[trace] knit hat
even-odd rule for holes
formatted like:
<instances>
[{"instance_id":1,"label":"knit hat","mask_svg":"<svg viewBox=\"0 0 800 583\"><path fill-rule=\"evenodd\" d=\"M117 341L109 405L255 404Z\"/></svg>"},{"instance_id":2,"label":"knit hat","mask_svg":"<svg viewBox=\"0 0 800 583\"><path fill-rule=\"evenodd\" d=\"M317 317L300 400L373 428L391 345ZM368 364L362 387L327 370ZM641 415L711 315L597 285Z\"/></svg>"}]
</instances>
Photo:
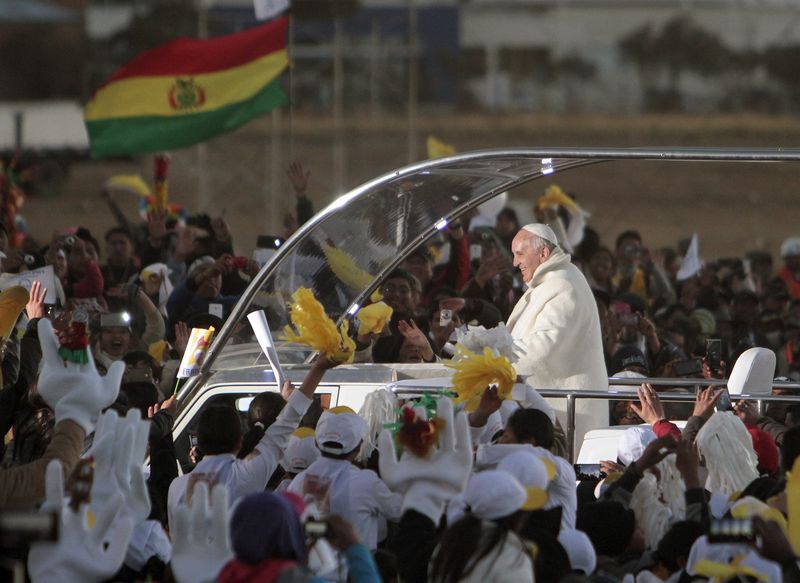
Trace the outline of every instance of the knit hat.
<instances>
[{"instance_id":1,"label":"knit hat","mask_svg":"<svg viewBox=\"0 0 800 583\"><path fill-rule=\"evenodd\" d=\"M751 482L758 477L757 465L758 461L751 436L743 422L731 412L718 411L705 423L698 433L695 440L699 453L704 457L708 474L706 489L713 493L721 492L728 495L736 491L741 491Z\"/></svg>"},{"instance_id":2,"label":"knit hat","mask_svg":"<svg viewBox=\"0 0 800 583\"><path fill-rule=\"evenodd\" d=\"M261 492L247 496L241 500L233 512L230 522L230 531L231 545L238 560L249 565L255 565L268 559L282 559L302 561L306 554L305 538L298 513L288 499L271 492Z\"/></svg>"},{"instance_id":3,"label":"knit hat","mask_svg":"<svg viewBox=\"0 0 800 583\"><path fill-rule=\"evenodd\" d=\"M728 389L730 394L738 395L743 393L750 394L770 394L772 387L772 383L776 366L776 356L774 352L766 348L754 347L743 352L736 361L728 381Z\"/></svg>"},{"instance_id":4,"label":"knit hat","mask_svg":"<svg viewBox=\"0 0 800 583\"><path fill-rule=\"evenodd\" d=\"M368 431L368 423L348 407L340 406L325 411L320 417L316 430L316 441L320 451L333 454L346 454L353 451L365 437Z\"/></svg>"},{"instance_id":5,"label":"knit hat","mask_svg":"<svg viewBox=\"0 0 800 583\"><path fill-rule=\"evenodd\" d=\"M547 489L550 481L547 467L544 461L533 453L524 451L517 451L502 459L498 465L497 469L508 473L517 479L526 491L527 497L521 509L526 510L536 510L544 508L548 500Z\"/></svg>"},{"instance_id":6,"label":"knit hat","mask_svg":"<svg viewBox=\"0 0 800 583\"><path fill-rule=\"evenodd\" d=\"M621 463L627 466L639 459L648 445L657 438L656 434L648 427L642 426L637 426L626 429L619 438L617 449L617 457Z\"/></svg>"},{"instance_id":7,"label":"knit hat","mask_svg":"<svg viewBox=\"0 0 800 583\"><path fill-rule=\"evenodd\" d=\"M603 555L613 557L619 556L625 551L633 536L636 524L634 511L615 501L600 501L586 504L578 508L576 524L576 528L586 533L591 541L598 555Z\"/></svg>"},{"instance_id":8,"label":"knit hat","mask_svg":"<svg viewBox=\"0 0 800 583\"><path fill-rule=\"evenodd\" d=\"M796 256L800 255L800 237L791 237L784 240L781 246L781 256L785 258L787 257Z\"/></svg>"},{"instance_id":9,"label":"knit hat","mask_svg":"<svg viewBox=\"0 0 800 583\"><path fill-rule=\"evenodd\" d=\"M579 530L569 529L562 529L558 536L558 540L568 554L572 570L582 572L586 575L590 575L595 571L597 560L596 553L591 541L585 533Z\"/></svg>"},{"instance_id":10,"label":"knit hat","mask_svg":"<svg viewBox=\"0 0 800 583\"><path fill-rule=\"evenodd\" d=\"M630 366L639 366L649 375L649 364L644 354L639 349L634 346L621 346L614 354L611 360L611 371L623 371Z\"/></svg>"},{"instance_id":11,"label":"knit hat","mask_svg":"<svg viewBox=\"0 0 800 583\"><path fill-rule=\"evenodd\" d=\"M528 497L525 489L514 476L504 471L496 470L489 470L472 475L468 483L464 495L464 501L470 511L474 516L483 520L493 520L509 516L524 507Z\"/></svg>"},{"instance_id":12,"label":"knit hat","mask_svg":"<svg viewBox=\"0 0 800 583\"><path fill-rule=\"evenodd\" d=\"M321 455L315 441L315 433L313 429L302 427L293 432L284 451L284 455L280 465L288 472L296 474L301 472L306 469Z\"/></svg>"},{"instance_id":13,"label":"knit hat","mask_svg":"<svg viewBox=\"0 0 800 583\"><path fill-rule=\"evenodd\" d=\"M547 225L540 223L531 223L522 227L522 229L543 239L554 245L559 245L558 240L553 230Z\"/></svg>"}]
</instances>

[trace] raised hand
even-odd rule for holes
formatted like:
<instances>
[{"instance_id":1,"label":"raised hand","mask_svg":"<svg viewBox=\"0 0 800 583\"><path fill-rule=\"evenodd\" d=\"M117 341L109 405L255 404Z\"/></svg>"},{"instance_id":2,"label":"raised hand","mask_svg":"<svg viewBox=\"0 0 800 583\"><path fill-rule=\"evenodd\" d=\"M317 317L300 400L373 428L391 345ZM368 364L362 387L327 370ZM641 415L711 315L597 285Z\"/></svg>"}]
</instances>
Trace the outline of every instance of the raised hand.
<instances>
[{"instance_id":1,"label":"raised hand","mask_svg":"<svg viewBox=\"0 0 800 583\"><path fill-rule=\"evenodd\" d=\"M43 318L45 314L44 301L47 293L47 289L43 287L39 281L35 280L32 284L29 293L29 300L26 306L26 311L29 319L39 318Z\"/></svg>"},{"instance_id":2,"label":"raised hand","mask_svg":"<svg viewBox=\"0 0 800 583\"><path fill-rule=\"evenodd\" d=\"M301 163L299 162L291 162L287 171L287 175L297 196L302 196L306 194L309 180L311 175L310 171L305 171Z\"/></svg>"},{"instance_id":3,"label":"raised hand","mask_svg":"<svg viewBox=\"0 0 800 583\"><path fill-rule=\"evenodd\" d=\"M216 581L221 569L234 557L231 547L229 536L229 522L228 493L224 485L216 485L212 491L210 509L207 484L202 481L195 483L191 501L178 507L175 512L175 522L172 529L173 551L171 565L174 576L178 583L202 583Z\"/></svg>"},{"instance_id":4,"label":"raised hand","mask_svg":"<svg viewBox=\"0 0 800 583\"><path fill-rule=\"evenodd\" d=\"M380 465L381 477L392 490L404 494L403 511L412 509L428 516L437 524L446 503L462 491L469 477L473 462L472 446L466 414L461 412L454 416L453 403L449 398L441 398L437 404L437 417L443 421L439 436L439 448L434 448L428 458L421 458L406 450L398 460L392 436L389 431L384 430L379 437Z\"/></svg>"},{"instance_id":5,"label":"raised hand","mask_svg":"<svg viewBox=\"0 0 800 583\"><path fill-rule=\"evenodd\" d=\"M665 419L663 406L654 388L649 384L643 384L637 390L640 403L638 407L634 402L632 405L634 412L646 423L652 426L659 421Z\"/></svg>"},{"instance_id":6,"label":"raised hand","mask_svg":"<svg viewBox=\"0 0 800 583\"><path fill-rule=\"evenodd\" d=\"M122 503L122 494L115 493L94 509L95 522L90 528L87 516L89 506L83 503L76 512L64 503L63 470L59 460L52 460L46 469L46 502L42 510L57 512L59 519L59 538L57 543L34 543L28 557L28 573L33 583L61 582L68 583L103 581L114 575L122 565L134 526L130 518L118 516L117 512Z\"/></svg>"},{"instance_id":7,"label":"raised hand","mask_svg":"<svg viewBox=\"0 0 800 583\"><path fill-rule=\"evenodd\" d=\"M38 382L38 391L47 404L54 408L56 421L71 420L81 425L87 434L91 432L101 411L108 407L116 400L125 368L125 364L121 361L114 362L104 378L98 374L91 351L88 350L88 364L65 363L59 353L59 343L49 319L43 318L38 321L38 332L42 355L42 367Z\"/></svg>"}]
</instances>

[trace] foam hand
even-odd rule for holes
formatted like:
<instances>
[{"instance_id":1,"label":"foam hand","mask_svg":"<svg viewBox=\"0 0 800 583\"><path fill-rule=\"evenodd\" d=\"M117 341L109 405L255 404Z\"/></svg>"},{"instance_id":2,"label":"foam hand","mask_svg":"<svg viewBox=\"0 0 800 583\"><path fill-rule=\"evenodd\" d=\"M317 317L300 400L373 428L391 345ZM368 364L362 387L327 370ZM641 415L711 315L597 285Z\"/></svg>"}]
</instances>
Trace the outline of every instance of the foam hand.
<instances>
[{"instance_id":1,"label":"foam hand","mask_svg":"<svg viewBox=\"0 0 800 583\"><path fill-rule=\"evenodd\" d=\"M120 515L130 518L135 526L147 519L150 513L151 506L143 469L150 423L142 420L138 409L131 409L121 420L115 411L110 410L100 416L92 446L87 455L92 456L95 462L95 476L92 488L92 500L91 505L94 511L116 493L121 494L123 498Z\"/></svg>"},{"instance_id":2,"label":"foam hand","mask_svg":"<svg viewBox=\"0 0 800 583\"><path fill-rule=\"evenodd\" d=\"M38 323L38 332L42 355L42 368L38 382L38 390L44 401L54 409L56 422L70 420L80 424L87 434L91 432L100 412L109 406L116 400L125 366L121 361L113 363L105 377L101 377L97 372L91 352L88 350L88 364L65 363L59 352L59 343L49 320L41 319Z\"/></svg>"},{"instance_id":3,"label":"foam hand","mask_svg":"<svg viewBox=\"0 0 800 583\"><path fill-rule=\"evenodd\" d=\"M172 534L173 546L173 554L171 564L174 576L179 583L202 583L216 581L218 575L227 562L234 558L229 539L229 522L228 493L224 486L218 485L213 488L210 510L207 484L198 481L194 487L190 503L182 505L175 511L175 522Z\"/></svg>"},{"instance_id":4,"label":"foam hand","mask_svg":"<svg viewBox=\"0 0 800 583\"><path fill-rule=\"evenodd\" d=\"M412 509L424 514L437 523L447 502L461 492L465 487L472 468L472 448L467 417L464 412L454 415L453 404L450 399L442 398L437 402L437 416L443 423L439 431L439 446L433 449L427 457L418 457L407 448L398 461L392 436L389 431L384 430L379 437L380 469L382 478L391 489L404 494L403 510Z\"/></svg>"},{"instance_id":5,"label":"foam hand","mask_svg":"<svg viewBox=\"0 0 800 583\"><path fill-rule=\"evenodd\" d=\"M61 464L57 459L48 464L46 478L46 500L45 509L56 511L60 517L59 538L57 543L34 543L28 557L28 573L33 583L73 583L103 581L114 575L121 568L134 526L129 518L118 518L117 511L123 501L120 493L112 496L95 511L94 525L90 527L87 519L88 505L82 504L76 512L64 504L63 471Z\"/></svg>"}]
</instances>

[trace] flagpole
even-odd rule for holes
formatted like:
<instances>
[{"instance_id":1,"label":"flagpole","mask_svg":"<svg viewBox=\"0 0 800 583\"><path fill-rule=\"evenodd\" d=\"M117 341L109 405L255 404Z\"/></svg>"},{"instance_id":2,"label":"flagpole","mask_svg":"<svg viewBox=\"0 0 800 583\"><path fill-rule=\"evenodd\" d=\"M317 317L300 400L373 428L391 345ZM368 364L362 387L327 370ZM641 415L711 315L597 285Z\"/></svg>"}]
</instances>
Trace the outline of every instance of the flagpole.
<instances>
[{"instance_id":1,"label":"flagpole","mask_svg":"<svg viewBox=\"0 0 800 583\"><path fill-rule=\"evenodd\" d=\"M342 32L343 26L341 16L336 15L334 25L334 59L333 82L334 136L333 156L335 197L341 195L344 190L344 177L345 155L343 141L343 75L344 71L343 64Z\"/></svg>"},{"instance_id":2,"label":"flagpole","mask_svg":"<svg viewBox=\"0 0 800 583\"><path fill-rule=\"evenodd\" d=\"M208 181L208 177L206 172L207 162L207 147L205 142L200 142L196 147L197 175L198 211L202 212L208 211L210 204L210 198ZM199 0L198 21L198 38L203 39L208 39L208 4L212 0Z\"/></svg>"},{"instance_id":3,"label":"flagpole","mask_svg":"<svg viewBox=\"0 0 800 583\"><path fill-rule=\"evenodd\" d=\"M408 64L409 68L408 95L407 143L408 151L408 162L412 163L418 160L417 140L418 88L417 37L417 8L415 0L409 0Z\"/></svg>"}]
</instances>

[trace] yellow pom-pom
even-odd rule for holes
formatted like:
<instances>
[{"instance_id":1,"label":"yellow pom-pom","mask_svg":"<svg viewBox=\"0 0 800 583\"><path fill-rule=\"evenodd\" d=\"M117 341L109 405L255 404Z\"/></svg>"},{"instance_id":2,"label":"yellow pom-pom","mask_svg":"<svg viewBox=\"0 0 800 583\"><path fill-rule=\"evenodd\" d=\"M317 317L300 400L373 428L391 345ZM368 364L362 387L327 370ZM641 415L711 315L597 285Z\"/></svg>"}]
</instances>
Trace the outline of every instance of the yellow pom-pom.
<instances>
[{"instance_id":1,"label":"yellow pom-pom","mask_svg":"<svg viewBox=\"0 0 800 583\"><path fill-rule=\"evenodd\" d=\"M355 343L348 335L349 326L346 320L338 331L335 324L327 315L323 307L308 288L300 288L293 295L294 304L292 305L290 317L295 330L288 326L284 330L287 340L307 345L313 349L322 353L333 362L340 363L347 363L352 362L355 350Z\"/></svg>"},{"instance_id":2,"label":"yellow pom-pom","mask_svg":"<svg viewBox=\"0 0 800 583\"><path fill-rule=\"evenodd\" d=\"M356 290L361 290L370 286L374 279L372 275L357 266L353 258L347 253L337 248L327 244L323 244L322 249L330 268L340 281L349 287Z\"/></svg>"},{"instance_id":3,"label":"yellow pom-pom","mask_svg":"<svg viewBox=\"0 0 800 583\"><path fill-rule=\"evenodd\" d=\"M452 378L453 389L457 395L453 402L465 402L467 411L471 412L476 409L485 390L491 385L496 385L498 394L501 399L509 399L516 379L516 372L507 357L495 355L489 346L485 348L481 355L457 345L455 359L446 365L456 371Z\"/></svg>"},{"instance_id":4,"label":"yellow pom-pom","mask_svg":"<svg viewBox=\"0 0 800 583\"><path fill-rule=\"evenodd\" d=\"M360 324L359 332L366 334L370 333L375 334L380 334L386 326L391 318L394 310L384 302L378 302L364 307L359 310L356 316Z\"/></svg>"},{"instance_id":5,"label":"yellow pom-pom","mask_svg":"<svg viewBox=\"0 0 800 583\"><path fill-rule=\"evenodd\" d=\"M553 184L547 188L544 195L537 200L537 208L542 209L551 206L562 206L572 214L573 214L579 210L579 208L572 198L567 195L558 185Z\"/></svg>"}]
</instances>

